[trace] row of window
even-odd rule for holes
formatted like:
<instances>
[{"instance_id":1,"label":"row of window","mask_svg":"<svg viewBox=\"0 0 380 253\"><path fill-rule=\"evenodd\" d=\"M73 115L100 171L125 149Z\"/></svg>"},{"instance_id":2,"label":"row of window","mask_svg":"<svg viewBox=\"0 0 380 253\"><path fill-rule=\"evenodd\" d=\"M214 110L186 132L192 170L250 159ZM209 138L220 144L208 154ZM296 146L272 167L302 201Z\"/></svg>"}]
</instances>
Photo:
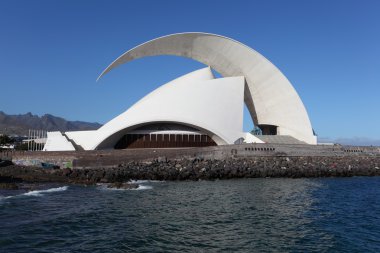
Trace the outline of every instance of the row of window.
<instances>
[{"instance_id":1,"label":"row of window","mask_svg":"<svg viewBox=\"0 0 380 253\"><path fill-rule=\"evenodd\" d=\"M205 135L183 134L128 134L123 137L127 141L132 141L130 142L139 141L160 141L179 142L213 142L213 141L209 136Z\"/></svg>"},{"instance_id":2,"label":"row of window","mask_svg":"<svg viewBox=\"0 0 380 253\"><path fill-rule=\"evenodd\" d=\"M163 148L186 147L197 147L214 146L217 144L210 137L206 135L186 134L127 134L120 139L115 146L116 149L133 148Z\"/></svg>"},{"instance_id":3,"label":"row of window","mask_svg":"<svg viewBox=\"0 0 380 253\"><path fill-rule=\"evenodd\" d=\"M344 152L356 153L357 152L363 152L363 150L353 150L349 149L351 150L344 150Z\"/></svg>"},{"instance_id":4,"label":"row of window","mask_svg":"<svg viewBox=\"0 0 380 253\"><path fill-rule=\"evenodd\" d=\"M275 151L275 148L270 147L268 148L255 148L249 147L244 149L247 151Z\"/></svg>"}]
</instances>

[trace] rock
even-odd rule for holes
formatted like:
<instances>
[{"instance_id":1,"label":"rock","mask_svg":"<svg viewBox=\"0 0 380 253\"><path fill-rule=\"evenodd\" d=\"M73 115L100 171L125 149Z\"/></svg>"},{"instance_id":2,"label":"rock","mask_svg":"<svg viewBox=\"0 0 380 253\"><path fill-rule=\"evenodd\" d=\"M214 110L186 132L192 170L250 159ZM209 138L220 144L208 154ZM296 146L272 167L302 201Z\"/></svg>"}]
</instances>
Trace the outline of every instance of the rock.
<instances>
[{"instance_id":1,"label":"rock","mask_svg":"<svg viewBox=\"0 0 380 253\"><path fill-rule=\"evenodd\" d=\"M13 183L0 183L0 189L5 190L18 190L19 188L17 184Z\"/></svg>"},{"instance_id":2,"label":"rock","mask_svg":"<svg viewBox=\"0 0 380 253\"><path fill-rule=\"evenodd\" d=\"M138 184L121 182L114 182L116 183L112 183L107 186L107 188L126 189L136 189L140 186Z\"/></svg>"},{"instance_id":3,"label":"rock","mask_svg":"<svg viewBox=\"0 0 380 253\"><path fill-rule=\"evenodd\" d=\"M13 165L12 161L6 160L1 160L0 158L0 167L4 167L8 166Z\"/></svg>"}]
</instances>

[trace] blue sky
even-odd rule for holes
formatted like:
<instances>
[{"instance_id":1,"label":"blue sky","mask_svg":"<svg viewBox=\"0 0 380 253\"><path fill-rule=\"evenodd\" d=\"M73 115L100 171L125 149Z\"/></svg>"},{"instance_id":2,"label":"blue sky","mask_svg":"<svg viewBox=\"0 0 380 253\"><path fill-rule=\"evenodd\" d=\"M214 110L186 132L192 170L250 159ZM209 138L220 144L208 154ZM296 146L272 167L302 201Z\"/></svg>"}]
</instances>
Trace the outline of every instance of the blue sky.
<instances>
[{"instance_id":1,"label":"blue sky","mask_svg":"<svg viewBox=\"0 0 380 253\"><path fill-rule=\"evenodd\" d=\"M220 34L237 40L255 49L269 59L286 75L300 95L309 113L314 129L320 137L326 140L336 139L380 145L380 0L344 0L326 1L322 0L254 1L179 1L111 1L84 1L0 0L0 81L1 93L0 110L10 114L19 114L29 112L40 115L48 113L68 119L105 123L128 108L146 94L163 84L179 76L203 67L200 63L184 58L165 56L144 58L124 65L107 74L100 82L95 82L98 75L116 58L129 49L145 41L172 33L198 31ZM250 130L253 126L246 112L244 126L245 130Z\"/></svg>"}]
</instances>

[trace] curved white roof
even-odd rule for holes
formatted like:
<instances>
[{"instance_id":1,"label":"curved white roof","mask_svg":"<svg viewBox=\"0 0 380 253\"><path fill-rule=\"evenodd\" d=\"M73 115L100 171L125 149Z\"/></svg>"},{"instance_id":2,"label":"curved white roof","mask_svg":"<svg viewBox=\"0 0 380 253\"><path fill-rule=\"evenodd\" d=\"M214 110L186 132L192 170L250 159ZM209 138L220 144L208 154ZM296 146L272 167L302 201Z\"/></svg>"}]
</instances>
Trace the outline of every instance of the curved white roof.
<instances>
[{"instance_id":1,"label":"curved white roof","mask_svg":"<svg viewBox=\"0 0 380 253\"><path fill-rule=\"evenodd\" d=\"M302 141L312 144L316 144L316 138L313 134L312 126L305 108L299 96L287 78L268 60L256 51L241 43L229 38L218 35L205 33L182 33L165 36L155 39L142 44L124 53L105 69L98 79L114 68L122 64L142 57L160 55L173 55L187 57L198 61L210 66L225 77L244 76L247 86L245 90L244 99L255 125L272 125L277 126L277 133L280 135L290 135Z\"/></svg>"},{"instance_id":2,"label":"curved white roof","mask_svg":"<svg viewBox=\"0 0 380 253\"><path fill-rule=\"evenodd\" d=\"M96 131L88 131L66 132L66 135L78 145L82 146L86 150L112 148L115 144L123 135L139 126L155 123L162 123L166 122L183 124L196 128L207 134L218 144L232 144L238 139L244 136L242 131L244 99L244 76L214 79L211 69L208 67L193 72L176 79L158 88L140 100L126 111L113 119Z\"/></svg>"}]
</instances>

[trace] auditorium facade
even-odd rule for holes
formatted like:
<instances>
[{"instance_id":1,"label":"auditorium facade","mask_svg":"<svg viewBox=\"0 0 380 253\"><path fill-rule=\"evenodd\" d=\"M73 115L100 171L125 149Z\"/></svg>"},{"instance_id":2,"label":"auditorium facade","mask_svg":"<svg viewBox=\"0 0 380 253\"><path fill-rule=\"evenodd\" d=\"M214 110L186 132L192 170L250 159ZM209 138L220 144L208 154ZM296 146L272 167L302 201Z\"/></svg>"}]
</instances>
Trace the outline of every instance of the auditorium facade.
<instances>
[{"instance_id":1,"label":"auditorium facade","mask_svg":"<svg viewBox=\"0 0 380 253\"><path fill-rule=\"evenodd\" d=\"M251 48L235 40L218 35L205 33L180 33L157 38L139 45L120 56L104 70L98 79L119 65L144 57L160 55L170 55L187 57L205 64L204 68L189 73L161 86L144 97L124 112L95 131L49 132L44 151L115 149L138 148L163 148L196 147L247 143L284 142L316 144L316 139L306 110L299 96L287 78L266 58ZM243 115L244 103L247 107L254 124L259 130L260 135L254 135L243 131ZM221 74L222 78L215 78L212 69Z\"/></svg>"}]
</instances>

